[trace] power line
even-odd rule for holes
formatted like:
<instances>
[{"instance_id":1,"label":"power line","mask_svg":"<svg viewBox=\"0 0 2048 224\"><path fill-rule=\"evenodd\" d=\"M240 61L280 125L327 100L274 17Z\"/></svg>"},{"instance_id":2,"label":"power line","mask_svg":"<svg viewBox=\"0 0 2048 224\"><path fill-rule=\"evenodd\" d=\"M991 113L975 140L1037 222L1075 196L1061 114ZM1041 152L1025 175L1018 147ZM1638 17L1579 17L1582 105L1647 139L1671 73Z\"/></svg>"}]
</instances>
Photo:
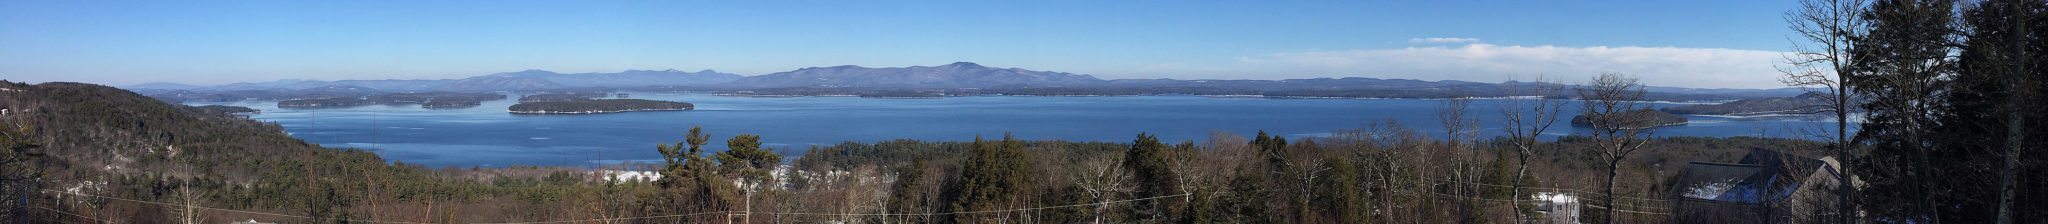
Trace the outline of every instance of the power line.
<instances>
[{"instance_id":1,"label":"power line","mask_svg":"<svg viewBox=\"0 0 2048 224\"><path fill-rule=\"evenodd\" d=\"M808 215L831 216L923 216L965 214L994 213L1015 212L1074 207L1101 205L1148 200L1153 200L1166 198L1190 196L1189 192L1184 194L1122 200L1090 203L1027 208L999 210L973 211L957 212L927 213L805 213L795 212L787 213L765 212L753 212L756 213L778 215ZM1228 193L1226 192L1217 192L1220 193Z\"/></svg>"},{"instance_id":2,"label":"power line","mask_svg":"<svg viewBox=\"0 0 2048 224\"><path fill-rule=\"evenodd\" d=\"M1566 191L1594 196L1610 196L1606 194L1597 192L1593 192L1585 190L1560 188L1528 187L1521 187L1524 189L1548 190L1561 191ZM1443 182L1467 184L1472 184L1495 187L1512 188L1513 186L1490 184L1473 182L1457 181L1438 179L1433 179L1434 181ZM1626 196L1611 196L1616 198L1622 198L1646 201L1663 202L1668 202L1668 200L1660 199L1645 198Z\"/></svg>"},{"instance_id":3,"label":"power line","mask_svg":"<svg viewBox=\"0 0 2048 224\"><path fill-rule=\"evenodd\" d=\"M483 223L477 223L480 224L532 224L555 223L570 223L581 222L604 221L617 221L643 219L657 218L685 217L710 214L715 214L730 213L730 211L715 211L713 212L705 212L685 214L670 215L650 216L633 217L613 218L590 219L578 220L547 221L533 222L505 222Z\"/></svg>"},{"instance_id":4,"label":"power line","mask_svg":"<svg viewBox=\"0 0 2048 224\"><path fill-rule=\"evenodd\" d=\"M47 207L34 206L34 208L46 210L63 214L72 216L86 219L91 220L98 223L110 223L96 218L90 217L54 209L46 208Z\"/></svg>"},{"instance_id":5,"label":"power line","mask_svg":"<svg viewBox=\"0 0 2048 224\"><path fill-rule=\"evenodd\" d=\"M51 192L107 199L133 202L175 207L187 207L184 205L179 205L166 203L138 200L114 197L103 196L68 192L44 189L43 192ZM192 208L221 211L244 213L295 218L312 219L320 219L313 217L261 212L226 209L214 208L198 206L189 206ZM386 221L334 218L334 220L339 220L353 222L384 223L419 224L425 223L417 222Z\"/></svg>"},{"instance_id":6,"label":"power line","mask_svg":"<svg viewBox=\"0 0 2048 224\"><path fill-rule=\"evenodd\" d=\"M1616 212L1631 213L1641 214L1658 215L1669 215L1669 213L1649 212L1638 211L1634 211L1623 209L1612 209ZM1600 209L1605 210L1609 208L1596 205L1589 204L1585 204L1584 206L1592 208Z\"/></svg>"},{"instance_id":7,"label":"power line","mask_svg":"<svg viewBox=\"0 0 2048 224\"><path fill-rule=\"evenodd\" d=\"M1030 211L1049 209L1112 204L1138 201L1190 196L1190 193L1183 194L1113 201L1014 209L975 211L933 213L815 213L793 212L752 212L754 213L774 215L809 215L832 216L931 216L940 215L994 213ZM601 221L614 221L658 218L685 217L712 214L722 214L729 213L733 211L715 211L686 214L593 219L529 222L495 222L486 224L532 224L555 223L567 223ZM150 204L164 206L183 207L183 205L86 194L44 189L43 192L48 192ZM313 217L283 214L206 207L199 206L190 206L193 208L211 210L307 219L318 219ZM336 218L340 220L353 222L384 223L420 224L423 222L385 221Z\"/></svg>"},{"instance_id":8,"label":"power line","mask_svg":"<svg viewBox=\"0 0 2048 224\"><path fill-rule=\"evenodd\" d=\"M1622 205L1616 207L1652 208L1657 208L1657 210L1670 210L1667 209L1643 205L1641 201L1647 201L1651 204L1670 204L1667 200L1640 198L1624 196L1616 196L1615 198L1621 198L1637 200L1638 202L1632 203L1624 201L1618 201L1613 204ZM1609 197L1609 195L1599 193L1573 189L1533 187L1523 187L1526 189L1533 189L1542 190L1546 189L1559 191L1579 193L1589 197ZM1442 179L1430 179L1438 184L1443 183L1450 183L1473 184L1498 187L1508 187L1510 186L1470 182L1444 180ZM1499 199L1486 199L1489 200L1501 200ZM1519 198L1519 195L1514 196Z\"/></svg>"},{"instance_id":9,"label":"power line","mask_svg":"<svg viewBox=\"0 0 2048 224\"><path fill-rule=\"evenodd\" d=\"M1479 197L1473 197L1454 195L1432 192L1437 195L1450 197L1479 200L1506 203L1512 203L1511 201L1502 199L1494 199ZM1657 215L1669 215L1669 213L1657 212L1634 211L1623 209L1616 209L1617 212ZM1581 203L1583 206L1606 210L1608 208L1587 203ZM1630 207L1647 208L1651 208L1659 210L1667 210L1669 209L1643 206L1635 206L1631 205ZM1405 192L1408 190L1396 190ZM1414 192L1406 192L1411 194Z\"/></svg>"}]
</instances>

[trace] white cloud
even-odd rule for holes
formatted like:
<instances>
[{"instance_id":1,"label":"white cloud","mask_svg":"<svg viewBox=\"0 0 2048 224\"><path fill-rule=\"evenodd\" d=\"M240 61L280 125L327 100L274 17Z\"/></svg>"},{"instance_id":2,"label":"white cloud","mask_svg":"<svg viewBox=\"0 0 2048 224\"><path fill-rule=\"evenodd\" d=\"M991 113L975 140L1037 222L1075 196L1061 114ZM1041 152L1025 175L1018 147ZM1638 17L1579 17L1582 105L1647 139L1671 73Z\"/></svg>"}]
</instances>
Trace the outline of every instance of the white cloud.
<instances>
[{"instance_id":1,"label":"white cloud","mask_svg":"<svg viewBox=\"0 0 2048 224\"><path fill-rule=\"evenodd\" d=\"M1413 47L1398 49L1379 49L1291 52L1239 58L1239 62L1233 70L1252 72L1243 74L1284 74L1289 77L1247 77L1252 78L1294 78L1344 76L1497 82L1514 77L1527 78L1537 75L1563 79L1567 82L1579 82L1598 73L1613 72L1640 76L1646 84L1657 86L1724 88L1779 88L1778 73L1774 66L1782 59L1783 52L1716 48L1645 47L1627 46L1617 47L1504 46L1480 43L1457 46Z\"/></svg>"},{"instance_id":2,"label":"white cloud","mask_svg":"<svg viewBox=\"0 0 2048 224\"><path fill-rule=\"evenodd\" d=\"M1481 40L1474 38L1448 37L1427 37L1423 38L1413 38L1409 39L1409 43L1477 43Z\"/></svg>"}]
</instances>

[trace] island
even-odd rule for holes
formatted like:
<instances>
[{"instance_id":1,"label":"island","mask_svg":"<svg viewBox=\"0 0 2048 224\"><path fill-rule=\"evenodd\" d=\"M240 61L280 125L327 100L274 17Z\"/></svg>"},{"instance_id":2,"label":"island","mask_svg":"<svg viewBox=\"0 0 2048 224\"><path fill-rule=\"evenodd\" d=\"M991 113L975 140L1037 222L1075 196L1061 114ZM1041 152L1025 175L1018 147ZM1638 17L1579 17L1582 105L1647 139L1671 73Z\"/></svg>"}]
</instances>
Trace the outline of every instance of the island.
<instances>
[{"instance_id":1,"label":"island","mask_svg":"<svg viewBox=\"0 0 2048 224\"><path fill-rule=\"evenodd\" d=\"M206 113L235 115L238 114L247 114L260 113L260 111L256 109L245 107L221 105L206 105L202 106L194 106L193 108Z\"/></svg>"},{"instance_id":2,"label":"island","mask_svg":"<svg viewBox=\"0 0 2048 224\"><path fill-rule=\"evenodd\" d=\"M1625 124L1619 129L1644 129L1668 126L1675 126L1686 125L1689 121L1686 117L1674 114L1656 110L1642 109L1607 116L1618 116L1645 117L1646 119L1639 120L1631 119L1628 123L1638 123L1636 124ZM1571 122L1574 127L1593 127L1591 119L1585 115L1577 115L1572 118Z\"/></svg>"},{"instance_id":3,"label":"island","mask_svg":"<svg viewBox=\"0 0 2048 224\"><path fill-rule=\"evenodd\" d=\"M369 97L374 101L384 104L418 104L423 108L462 108L479 106L484 101L506 99L504 95L492 93L464 93L442 92L427 92L423 93L400 93L380 95Z\"/></svg>"},{"instance_id":4,"label":"island","mask_svg":"<svg viewBox=\"0 0 2048 224\"><path fill-rule=\"evenodd\" d=\"M422 108L436 109L457 108L464 108L480 106L482 101L465 99L452 99L442 100L438 99L436 100L431 100L421 103L420 104Z\"/></svg>"},{"instance_id":5,"label":"island","mask_svg":"<svg viewBox=\"0 0 2048 224\"><path fill-rule=\"evenodd\" d=\"M362 98L350 97L334 97L332 98L296 99L279 101L277 105L279 108L296 109L310 109L333 108L353 107L357 106L372 105L371 101Z\"/></svg>"},{"instance_id":6,"label":"island","mask_svg":"<svg viewBox=\"0 0 2048 224\"><path fill-rule=\"evenodd\" d=\"M508 112L515 114L595 114L640 111L665 111L694 110L694 105L690 103L637 99L583 99L581 100L524 102L513 105L508 108Z\"/></svg>"},{"instance_id":7,"label":"island","mask_svg":"<svg viewBox=\"0 0 2048 224\"><path fill-rule=\"evenodd\" d=\"M349 107L371 105L396 105L417 104L424 108L457 108L478 106L483 101L506 99L504 95L492 93L421 92L423 93L396 93L373 95L362 97L336 97L286 100L278 102L278 108L301 109L313 109Z\"/></svg>"},{"instance_id":8,"label":"island","mask_svg":"<svg viewBox=\"0 0 2048 224\"><path fill-rule=\"evenodd\" d=\"M1718 104L1690 105L1660 109L1665 112L1677 114L1715 115L1742 116L1756 116L1798 114L1808 114L1826 112L1827 99L1820 93L1807 93L1792 97L1784 97L1747 99Z\"/></svg>"}]
</instances>

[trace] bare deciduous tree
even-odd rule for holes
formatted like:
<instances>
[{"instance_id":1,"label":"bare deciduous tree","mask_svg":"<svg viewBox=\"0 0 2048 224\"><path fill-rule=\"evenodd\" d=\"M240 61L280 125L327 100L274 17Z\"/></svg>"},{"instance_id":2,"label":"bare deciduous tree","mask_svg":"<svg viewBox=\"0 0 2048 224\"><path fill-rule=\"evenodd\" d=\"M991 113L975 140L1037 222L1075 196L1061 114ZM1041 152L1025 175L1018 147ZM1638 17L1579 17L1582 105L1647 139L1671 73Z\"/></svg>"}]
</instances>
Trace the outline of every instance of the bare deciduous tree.
<instances>
[{"instance_id":1,"label":"bare deciduous tree","mask_svg":"<svg viewBox=\"0 0 2048 224\"><path fill-rule=\"evenodd\" d=\"M1864 35L1867 23L1861 17L1868 4L1865 0L1801 0L1801 7L1786 14L1785 18L1791 27L1800 37L1794 43L1794 52L1786 58L1786 65L1778 69L1784 73L1781 81L1790 86L1807 87L1808 91L1824 98L1825 105L1815 105L1835 118L1835 126L1832 132L1833 136L1817 135L1831 141L1837 161L1846 161L1854 144L1848 133L1849 117L1854 91L1843 79L1851 72L1854 42L1859 37ZM1837 192L1837 223L1848 223L1853 205L1849 199L1850 184L1841 184ZM1849 183L1846 162L1837 162L1837 168L1844 175L1838 175L1837 183Z\"/></svg>"},{"instance_id":2,"label":"bare deciduous tree","mask_svg":"<svg viewBox=\"0 0 2048 224\"><path fill-rule=\"evenodd\" d=\"M1649 108L1642 100L1646 92L1636 77L1613 73L1604 73L1597 76L1590 82L1578 88L1577 92L1582 101L1581 115L1585 120L1596 148L1596 153L1607 168L1607 180L1605 184L1607 223L1614 223L1616 213L1614 185L1618 169L1624 159L1630 154L1643 148L1647 143L1655 128L1661 125L1652 114L1638 111Z\"/></svg>"},{"instance_id":3,"label":"bare deciduous tree","mask_svg":"<svg viewBox=\"0 0 2048 224\"><path fill-rule=\"evenodd\" d=\"M1089 198L1090 202L1095 203L1092 213L1093 217L1091 223L1105 223L1105 217L1110 211L1108 201L1116 195L1131 191L1132 178L1129 172L1125 171L1124 166L1121 162L1125 159L1123 154L1115 153L1109 153L1104 155L1083 159L1080 165L1068 170L1074 176L1078 176L1077 186L1081 188Z\"/></svg>"},{"instance_id":4,"label":"bare deciduous tree","mask_svg":"<svg viewBox=\"0 0 2048 224\"><path fill-rule=\"evenodd\" d=\"M1445 140L1445 148L1452 149L1452 154L1461 153L1468 156L1461 161L1457 161L1451 178L1458 183L1456 192L1463 197L1459 201L1456 219L1469 223L1473 213L1477 208L1476 201L1472 198L1478 198L1477 191L1479 180L1474 164L1477 160L1477 153L1473 153L1465 142L1472 139L1476 133L1473 129L1479 121L1466 114L1473 100L1468 97L1460 97L1443 100L1436 110L1435 114L1440 124L1444 128Z\"/></svg>"},{"instance_id":5,"label":"bare deciduous tree","mask_svg":"<svg viewBox=\"0 0 2048 224\"><path fill-rule=\"evenodd\" d=\"M1514 84L1506 85L1510 100L1500 105L1500 110L1505 120L1502 124L1509 144L1517 152L1517 167L1511 190L1511 202L1515 206L1520 206L1522 180L1527 176L1528 163L1538 146L1539 137L1554 124L1567 101L1553 96L1562 94L1562 85L1545 84L1545 80L1540 75L1534 84ZM1517 223L1524 219L1518 207L1514 211L1514 217Z\"/></svg>"},{"instance_id":6,"label":"bare deciduous tree","mask_svg":"<svg viewBox=\"0 0 2048 224\"><path fill-rule=\"evenodd\" d=\"M200 210L200 204L204 199L204 195L203 191L198 190L191 186L180 186L178 190L178 206L176 210L178 217L180 223L188 224L205 223L206 221L199 216Z\"/></svg>"}]
</instances>

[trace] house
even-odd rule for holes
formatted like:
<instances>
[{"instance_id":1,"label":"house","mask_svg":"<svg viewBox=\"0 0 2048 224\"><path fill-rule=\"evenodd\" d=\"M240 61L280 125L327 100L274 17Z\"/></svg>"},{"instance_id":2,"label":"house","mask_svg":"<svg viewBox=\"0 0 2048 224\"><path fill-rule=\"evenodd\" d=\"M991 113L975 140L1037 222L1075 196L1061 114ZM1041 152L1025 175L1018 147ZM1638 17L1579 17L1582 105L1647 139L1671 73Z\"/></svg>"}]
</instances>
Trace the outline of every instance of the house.
<instances>
[{"instance_id":1,"label":"house","mask_svg":"<svg viewBox=\"0 0 2048 224\"><path fill-rule=\"evenodd\" d=\"M1532 196L1538 204L1534 210L1544 215L1540 216L1543 221L1538 223L1579 223L1578 219L1580 214L1581 204L1578 198L1569 193L1559 192L1540 192Z\"/></svg>"},{"instance_id":2,"label":"house","mask_svg":"<svg viewBox=\"0 0 2048 224\"><path fill-rule=\"evenodd\" d=\"M1764 149L1753 149L1737 163L1691 162L1682 174L1674 180L1670 196L1672 213L1670 217L1673 223L1798 223L1830 210L1839 172L1831 158L1815 159Z\"/></svg>"}]
</instances>

